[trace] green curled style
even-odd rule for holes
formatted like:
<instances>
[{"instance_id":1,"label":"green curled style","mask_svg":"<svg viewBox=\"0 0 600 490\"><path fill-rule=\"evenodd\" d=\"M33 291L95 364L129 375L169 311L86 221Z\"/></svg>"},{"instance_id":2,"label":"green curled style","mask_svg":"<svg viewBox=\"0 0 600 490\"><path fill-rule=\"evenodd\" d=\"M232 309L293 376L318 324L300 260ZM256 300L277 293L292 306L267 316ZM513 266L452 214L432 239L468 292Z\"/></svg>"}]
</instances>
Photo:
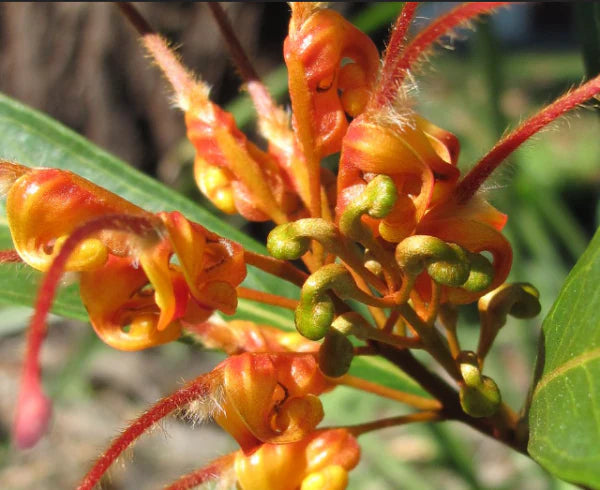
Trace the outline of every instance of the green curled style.
<instances>
[{"instance_id":1,"label":"green curled style","mask_svg":"<svg viewBox=\"0 0 600 490\"><path fill-rule=\"evenodd\" d=\"M479 343L477 353L481 359L485 358L499 331L506 323L508 314L523 319L536 317L542 309L539 300L539 291L529 283L505 283L494 290L481 297L478 302L481 327Z\"/></svg>"},{"instance_id":2,"label":"green curled style","mask_svg":"<svg viewBox=\"0 0 600 490\"><path fill-rule=\"evenodd\" d=\"M494 316L499 324L505 325L506 317L509 314L518 318L531 318L539 314L541 307L539 300L539 292L535 287L528 283L505 283L494 290L488 293L479 299L478 305L480 313L490 316Z\"/></svg>"},{"instance_id":3,"label":"green curled style","mask_svg":"<svg viewBox=\"0 0 600 490\"><path fill-rule=\"evenodd\" d=\"M344 335L332 329L325 337L324 341L321 345L319 350L318 359L319 367L325 376L334 377L339 377L345 375L349 370L354 354L354 347L350 340Z\"/></svg>"},{"instance_id":4,"label":"green curled style","mask_svg":"<svg viewBox=\"0 0 600 490\"><path fill-rule=\"evenodd\" d=\"M469 276L466 282L460 287L470 292L478 292L487 289L493 282L495 271L491 262L485 257L483 255L467 252L470 265L470 269Z\"/></svg>"},{"instance_id":5,"label":"green curled style","mask_svg":"<svg viewBox=\"0 0 600 490\"><path fill-rule=\"evenodd\" d=\"M337 255L341 255L341 238L338 231L334 225L320 218L307 218L277 226L269 234L267 240L267 248L270 254L274 257L283 260L297 260L309 250L310 244L313 239L319 241L329 251Z\"/></svg>"},{"instance_id":6,"label":"green curled style","mask_svg":"<svg viewBox=\"0 0 600 490\"><path fill-rule=\"evenodd\" d=\"M465 351L460 354L458 361L459 363L460 372L464 382L460 387L459 396L460 403L465 413L474 417L489 417L496 413L502 402L500 390L494 380L486 376L482 375L478 363L477 357L474 352Z\"/></svg>"},{"instance_id":7,"label":"green curled style","mask_svg":"<svg viewBox=\"0 0 600 490\"><path fill-rule=\"evenodd\" d=\"M541 305L539 299L539 292L535 287L528 283L518 283L519 293L517 298L513 303L510 309L509 314L517 318L523 319L532 318L538 315L541 310Z\"/></svg>"},{"instance_id":8,"label":"green curled style","mask_svg":"<svg viewBox=\"0 0 600 490\"><path fill-rule=\"evenodd\" d=\"M335 307L329 293L329 291L334 285L342 280L346 279L349 274L344 266L337 264L332 264L321 268L311 275L305 282L302 288L300 298L300 302L295 311L295 321L296 327L300 334L311 340L319 340L325 336L329 329L334 319L335 313Z\"/></svg>"},{"instance_id":9,"label":"green curled style","mask_svg":"<svg viewBox=\"0 0 600 490\"><path fill-rule=\"evenodd\" d=\"M385 217L390 213L396 202L397 198L397 189L392 179L386 175L378 175L368 183L365 189L357 199L348 205L340 218L339 224L341 232L354 240L361 242L372 239L372 235L370 231L361 224L361 217L365 214L377 219L381 219Z\"/></svg>"},{"instance_id":10,"label":"green curled style","mask_svg":"<svg viewBox=\"0 0 600 490\"><path fill-rule=\"evenodd\" d=\"M335 307L329 291L333 290L341 299L351 298L373 306L382 306L382 300L371 296L359 289L356 285L349 271L342 264L330 264L322 267L311 275L305 282L301 291L299 304L295 311L295 321L296 327L300 334L311 340L319 340L327 334L333 322L335 315Z\"/></svg>"},{"instance_id":11,"label":"green curled style","mask_svg":"<svg viewBox=\"0 0 600 490\"><path fill-rule=\"evenodd\" d=\"M362 216L366 214L371 217L377 219L385 218L392 210L397 200L397 189L392 179L386 175L376 175L367 185L360 195L346 207L339 220L339 228L342 235L366 247L376 262L371 261L371 265L383 265L382 272L387 270L387 279L400 276L400 272L390 253L382 248L381 244L375 239L371 230L361 220ZM377 276L377 268L374 272L371 266L370 271Z\"/></svg>"},{"instance_id":12,"label":"green curled style","mask_svg":"<svg viewBox=\"0 0 600 490\"><path fill-rule=\"evenodd\" d=\"M395 255L397 262L403 271L410 277L415 277L425 270L434 281L439 284L454 287L462 286L469 279L470 267L468 252L457 244L447 243L436 237L424 235L413 235L405 239L398 244Z\"/></svg>"}]
</instances>

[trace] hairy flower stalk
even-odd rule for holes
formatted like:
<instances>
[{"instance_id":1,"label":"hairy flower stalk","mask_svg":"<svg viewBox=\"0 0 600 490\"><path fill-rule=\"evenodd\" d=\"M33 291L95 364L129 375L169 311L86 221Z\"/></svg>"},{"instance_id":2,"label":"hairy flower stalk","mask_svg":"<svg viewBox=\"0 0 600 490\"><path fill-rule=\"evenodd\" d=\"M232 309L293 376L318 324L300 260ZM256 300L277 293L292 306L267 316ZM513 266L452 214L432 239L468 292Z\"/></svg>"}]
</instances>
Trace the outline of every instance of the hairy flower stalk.
<instances>
[{"instance_id":1,"label":"hairy flower stalk","mask_svg":"<svg viewBox=\"0 0 600 490\"><path fill-rule=\"evenodd\" d=\"M96 219L87 223L79 228L66 240L45 276L35 306L35 312L29 327L25 360L14 428L15 440L19 447L24 448L33 446L45 431L51 414L51 403L42 391L39 362L40 349L46 333L46 318L51 306L61 276L69 258L79 244L89 236L97 231L110 229L132 231L140 235L155 234L155 224L144 218L133 217L124 215L113 215Z\"/></svg>"},{"instance_id":2,"label":"hairy flower stalk","mask_svg":"<svg viewBox=\"0 0 600 490\"><path fill-rule=\"evenodd\" d=\"M249 140L236 125L233 116L211 101L209 87L192 73L131 3L118 6L139 34L143 45L165 76L185 117L187 134L196 151L194 173L197 186L221 211L255 221L270 221L275 225L266 242L269 256L251 252L189 220L177 211L151 213L70 172L0 161L0 186L7 195L7 216L15 250L0 251L0 263L20 262L44 272L29 331L14 431L16 445L30 448L43 434L51 415L51 403L42 390L39 357L49 312L63 271L77 273L82 301L99 338L116 349L139 350L184 338L228 354L224 362L162 399L130 424L95 462L78 488L94 489L122 452L169 414L182 413L199 421L211 417L235 440L240 448L173 482L169 488L183 490L215 479L242 489L342 490L360 458L359 438L366 432L416 422L458 420L524 453L526 442L518 428L519 418L502 400L501 386L484 373L484 362L508 314L525 319L539 314L538 290L527 283L506 284L512 263L512 248L501 232L508 217L486 202L478 191L493 171L523 142L558 117L600 93L600 76L565 94L502 139L461 179L459 168L460 144L455 135L414 112L407 80L413 83L414 68L436 41L469 20L503 6L506 2L463 3L429 24L411 40L408 34L419 3L406 2L393 28L382 60L368 36L321 2L292 3L289 30L283 46L291 99L291 115L275 103L244 51L222 6L209 6L255 107L260 134L268 141L264 149ZM320 427L325 412L320 396L342 385L411 406L412 413L340 427ZM238 297L294 311L295 332L219 316L236 314ZM366 380L355 359L381 355L414 379L425 393L406 392L378 380ZM295 299L242 286L249 265L301 287ZM481 331L476 352L461 347L458 306L478 302ZM441 378L411 354L412 349L423 349L450 381ZM322 158L339 153L338 175L321 167Z\"/></svg>"}]
</instances>

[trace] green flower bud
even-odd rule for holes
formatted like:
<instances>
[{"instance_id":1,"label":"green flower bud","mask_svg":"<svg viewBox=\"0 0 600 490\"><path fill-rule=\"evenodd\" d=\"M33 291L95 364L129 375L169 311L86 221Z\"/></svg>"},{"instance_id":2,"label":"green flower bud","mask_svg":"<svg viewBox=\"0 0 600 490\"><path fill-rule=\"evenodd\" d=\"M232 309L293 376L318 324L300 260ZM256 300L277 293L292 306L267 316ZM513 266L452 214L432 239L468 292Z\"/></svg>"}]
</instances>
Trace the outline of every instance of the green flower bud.
<instances>
[{"instance_id":1,"label":"green flower bud","mask_svg":"<svg viewBox=\"0 0 600 490\"><path fill-rule=\"evenodd\" d=\"M354 347L347 337L336 331L331 331L326 336L324 342L320 345L318 360L320 369L326 376L333 377L340 377L347 373L350 367L354 354Z\"/></svg>"},{"instance_id":2,"label":"green flower bud","mask_svg":"<svg viewBox=\"0 0 600 490\"><path fill-rule=\"evenodd\" d=\"M495 382L487 376L483 376L481 385L476 388L468 386L461 387L459 394L460 403L465 413L474 417L488 417L494 415L497 411L502 401L500 392Z\"/></svg>"},{"instance_id":3,"label":"green flower bud","mask_svg":"<svg viewBox=\"0 0 600 490\"><path fill-rule=\"evenodd\" d=\"M491 416L496 413L501 403L501 394L496 384L491 378L482 375L478 363L477 355L471 351L464 351L459 354L458 360L461 374L465 384L460 387L459 397L462 408L468 414L474 417L486 417Z\"/></svg>"}]
</instances>

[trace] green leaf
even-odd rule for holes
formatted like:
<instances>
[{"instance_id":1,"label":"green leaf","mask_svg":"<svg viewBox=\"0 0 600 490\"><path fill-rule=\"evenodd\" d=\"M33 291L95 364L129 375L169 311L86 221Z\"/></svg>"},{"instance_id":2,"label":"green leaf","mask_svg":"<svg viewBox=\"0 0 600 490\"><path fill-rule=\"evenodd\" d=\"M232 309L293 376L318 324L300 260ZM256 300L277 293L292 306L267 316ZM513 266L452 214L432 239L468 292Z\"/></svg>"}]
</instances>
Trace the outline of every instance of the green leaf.
<instances>
[{"instance_id":1,"label":"green leaf","mask_svg":"<svg viewBox=\"0 0 600 490\"><path fill-rule=\"evenodd\" d=\"M544 322L529 418L530 429L529 452L543 467L560 478L600 489L600 287L600 230L569 275L552 309Z\"/></svg>"},{"instance_id":2,"label":"green leaf","mask_svg":"<svg viewBox=\"0 0 600 490\"><path fill-rule=\"evenodd\" d=\"M247 249L261 253L267 253L264 246L218 218L188 199L138 171L100 149L82 137L48 117L0 94L0 158L15 161L24 165L53 167L70 170L144 208L151 211L176 210L214 232L240 243ZM33 305L41 274L22 264L1 264L0 269L0 302L16 305ZM411 379L385 360L370 357L354 361L352 369L353 374L390 387L418 394L425 395L424 391ZM293 329L293 315L291 311L241 299L235 317L275 326L285 329ZM244 286L294 298L298 298L298 288L290 283L249 266ZM87 315L79 297L77 284L62 288L53 306L53 312L68 317L86 321ZM12 247L4 210L0 209L0 245L3 249Z\"/></svg>"}]
</instances>

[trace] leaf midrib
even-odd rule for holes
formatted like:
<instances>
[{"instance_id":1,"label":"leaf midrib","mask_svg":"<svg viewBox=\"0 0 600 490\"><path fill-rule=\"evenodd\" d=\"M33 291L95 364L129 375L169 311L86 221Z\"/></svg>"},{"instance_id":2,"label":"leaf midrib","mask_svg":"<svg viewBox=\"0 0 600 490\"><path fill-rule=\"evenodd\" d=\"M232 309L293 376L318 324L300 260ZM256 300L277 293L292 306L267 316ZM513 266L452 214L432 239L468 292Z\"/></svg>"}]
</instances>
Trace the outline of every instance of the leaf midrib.
<instances>
[{"instance_id":1,"label":"leaf midrib","mask_svg":"<svg viewBox=\"0 0 600 490\"><path fill-rule=\"evenodd\" d=\"M548 373L544 374L538 383L533 394L533 398L540 394L538 393L542 390L552 381L559 376L563 375L568 371L580 367L589 362L600 358L600 347L583 353L575 357L558 367Z\"/></svg>"}]
</instances>

